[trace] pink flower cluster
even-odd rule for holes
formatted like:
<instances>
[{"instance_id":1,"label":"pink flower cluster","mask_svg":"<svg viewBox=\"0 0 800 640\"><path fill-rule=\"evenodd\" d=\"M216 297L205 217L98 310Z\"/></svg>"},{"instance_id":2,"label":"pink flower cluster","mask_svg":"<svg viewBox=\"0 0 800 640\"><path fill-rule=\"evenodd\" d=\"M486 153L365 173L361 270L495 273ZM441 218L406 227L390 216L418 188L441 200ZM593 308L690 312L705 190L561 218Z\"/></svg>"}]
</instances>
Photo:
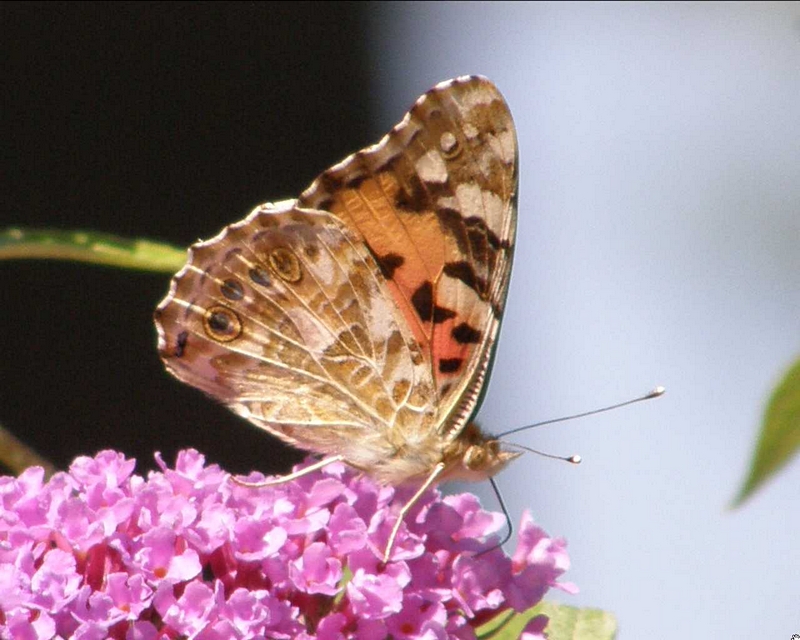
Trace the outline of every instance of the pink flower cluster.
<instances>
[{"instance_id":1,"label":"pink flower cluster","mask_svg":"<svg viewBox=\"0 0 800 640\"><path fill-rule=\"evenodd\" d=\"M112 450L76 459L68 473L59 473L45 483L41 468L29 468L17 478L0 477L0 638L37 639L59 637L91 640L110 637L143 640L186 637L207 640L230 638L298 638L303 640L475 638L475 628L504 611L529 609L552 585L571 590L571 586L555 582L569 564L563 541L549 538L524 516L514 557L509 559L496 545L502 516L480 510L477 498L469 494L442 498L437 491L429 491L406 518L388 564L380 560L399 509L411 494L409 490L384 487L342 465L332 465L291 482L258 490L237 485L216 465L206 466L203 455L191 450L180 453L173 471L156 455L161 471L150 473L147 479L133 474L135 462ZM545 619L533 621L526 637L540 639Z\"/></svg>"}]
</instances>

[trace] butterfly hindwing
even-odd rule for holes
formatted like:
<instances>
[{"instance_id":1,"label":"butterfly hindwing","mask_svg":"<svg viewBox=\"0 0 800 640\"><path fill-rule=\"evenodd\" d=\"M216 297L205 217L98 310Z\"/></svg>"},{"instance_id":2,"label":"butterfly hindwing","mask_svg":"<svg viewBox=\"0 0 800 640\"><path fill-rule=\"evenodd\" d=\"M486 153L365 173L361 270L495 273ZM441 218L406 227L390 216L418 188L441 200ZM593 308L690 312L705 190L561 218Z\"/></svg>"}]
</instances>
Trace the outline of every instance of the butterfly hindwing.
<instances>
[{"instance_id":1,"label":"butterfly hindwing","mask_svg":"<svg viewBox=\"0 0 800 640\"><path fill-rule=\"evenodd\" d=\"M381 445L381 456L392 452L392 429L424 431L433 418L430 405L432 381L412 334L406 329L372 257L335 217L325 212L299 209L290 201L282 205L258 208L245 221L227 227L216 239L192 247L188 264L174 279L170 294L157 311L161 354L173 375L221 400L246 418L294 445L327 454L341 453L343 444L357 440Z\"/></svg>"}]
</instances>

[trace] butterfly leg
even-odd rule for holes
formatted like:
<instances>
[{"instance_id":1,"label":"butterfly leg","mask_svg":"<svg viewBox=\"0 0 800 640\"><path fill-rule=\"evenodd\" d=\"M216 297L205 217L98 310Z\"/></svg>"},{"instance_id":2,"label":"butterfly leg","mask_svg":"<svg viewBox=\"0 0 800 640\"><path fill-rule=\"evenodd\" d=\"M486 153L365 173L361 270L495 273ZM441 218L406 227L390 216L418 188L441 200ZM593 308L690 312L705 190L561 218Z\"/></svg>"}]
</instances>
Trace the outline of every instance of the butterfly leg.
<instances>
[{"instance_id":1,"label":"butterfly leg","mask_svg":"<svg viewBox=\"0 0 800 640\"><path fill-rule=\"evenodd\" d=\"M250 488L258 488L277 485L292 481L309 474L330 464L336 462L341 462L345 457L341 455L336 455L319 461L294 473L279 477L273 480L269 480L253 483L240 480L233 476L229 478L236 484Z\"/></svg>"},{"instance_id":2,"label":"butterfly leg","mask_svg":"<svg viewBox=\"0 0 800 640\"><path fill-rule=\"evenodd\" d=\"M445 464L440 462L434 468L423 484L407 503L403 506L392 529L383 558L384 563L388 562L394 542L404 519L410 509L431 486L442 472L445 468Z\"/></svg>"}]
</instances>

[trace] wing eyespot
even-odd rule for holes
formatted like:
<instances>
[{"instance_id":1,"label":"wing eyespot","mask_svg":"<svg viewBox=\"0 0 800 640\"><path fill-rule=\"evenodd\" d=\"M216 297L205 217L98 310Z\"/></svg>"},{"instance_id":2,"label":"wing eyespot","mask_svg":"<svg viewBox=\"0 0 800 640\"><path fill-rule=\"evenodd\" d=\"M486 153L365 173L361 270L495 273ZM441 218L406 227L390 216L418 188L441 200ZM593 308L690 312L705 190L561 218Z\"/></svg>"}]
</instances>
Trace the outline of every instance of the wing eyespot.
<instances>
[{"instance_id":1,"label":"wing eyespot","mask_svg":"<svg viewBox=\"0 0 800 640\"><path fill-rule=\"evenodd\" d=\"M203 319L203 325L207 335L212 339L219 342L229 342L239 337L242 331L242 325L241 321L236 313L230 309L221 305L217 305L206 310Z\"/></svg>"},{"instance_id":2,"label":"wing eyespot","mask_svg":"<svg viewBox=\"0 0 800 640\"><path fill-rule=\"evenodd\" d=\"M241 283L237 280L233 278L229 278L224 281L221 286L220 289L223 296L232 301L240 301L244 295L244 291Z\"/></svg>"},{"instance_id":3,"label":"wing eyespot","mask_svg":"<svg viewBox=\"0 0 800 640\"><path fill-rule=\"evenodd\" d=\"M257 266L250 269L248 275L253 282L264 287L269 287L272 283L269 272L261 266Z\"/></svg>"},{"instance_id":4,"label":"wing eyespot","mask_svg":"<svg viewBox=\"0 0 800 640\"><path fill-rule=\"evenodd\" d=\"M269 257L270 266L281 279L289 283L295 283L300 281L302 277L302 271L300 262L294 252L285 247L277 247L270 252Z\"/></svg>"}]
</instances>

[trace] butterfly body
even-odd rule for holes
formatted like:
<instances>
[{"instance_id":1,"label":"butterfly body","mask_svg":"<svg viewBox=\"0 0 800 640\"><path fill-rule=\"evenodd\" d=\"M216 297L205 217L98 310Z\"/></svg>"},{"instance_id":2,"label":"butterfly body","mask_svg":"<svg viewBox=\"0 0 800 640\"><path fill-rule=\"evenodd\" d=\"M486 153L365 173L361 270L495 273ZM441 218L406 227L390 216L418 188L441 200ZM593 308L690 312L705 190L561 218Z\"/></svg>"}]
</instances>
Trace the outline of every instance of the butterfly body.
<instances>
[{"instance_id":1,"label":"butterfly body","mask_svg":"<svg viewBox=\"0 0 800 640\"><path fill-rule=\"evenodd\" d=\"M296 447L339 458L390 485L448 479L478 480L491 476L519 454L502 450L498 442L484 435L471 419L480 402L491 363L510 275L516 219L516 139L510 113L501 95L488 80L472 75L442 83L420 98L402 121L377 144L354 154L320 175L298 199L263 205L210 240L191 246L187 264L173 279L169 293L156 311L160 355L171 373L222 402L254 424Z\"/></svg>"}]
</instances>

